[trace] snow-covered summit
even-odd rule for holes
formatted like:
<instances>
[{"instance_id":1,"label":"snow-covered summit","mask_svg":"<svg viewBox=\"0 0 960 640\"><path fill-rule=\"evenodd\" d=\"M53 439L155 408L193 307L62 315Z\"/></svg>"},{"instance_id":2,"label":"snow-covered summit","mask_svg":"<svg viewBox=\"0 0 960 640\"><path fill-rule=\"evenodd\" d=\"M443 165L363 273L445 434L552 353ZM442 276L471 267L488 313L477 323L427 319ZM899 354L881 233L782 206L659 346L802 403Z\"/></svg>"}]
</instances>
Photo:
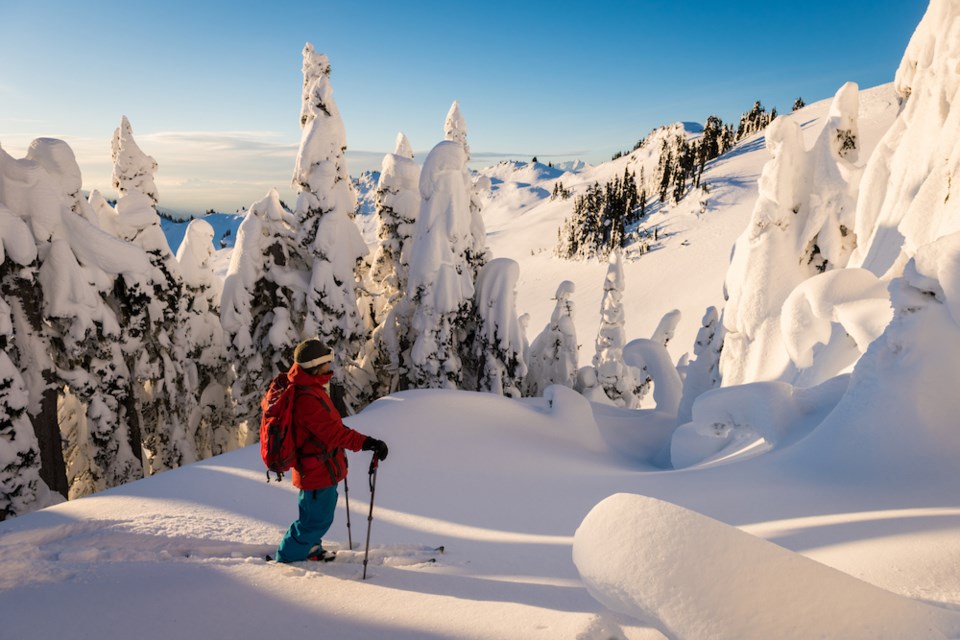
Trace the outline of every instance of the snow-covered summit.
<instances>
[{"instance_id":1,"label":"snow-covered summit","mask_svg":"<svg viewBox=\"0 0 960 640\"><path fill-rule=\"evenodd\" d=\"M507 182L523 183L531 185L538 183L542 183L557 179L564 175L567 171L554 166L538 162L511 161L502 161L496 165L482 169L478 173L489 177L495 188L500 184Z\"/></svg>"}]
</instances>

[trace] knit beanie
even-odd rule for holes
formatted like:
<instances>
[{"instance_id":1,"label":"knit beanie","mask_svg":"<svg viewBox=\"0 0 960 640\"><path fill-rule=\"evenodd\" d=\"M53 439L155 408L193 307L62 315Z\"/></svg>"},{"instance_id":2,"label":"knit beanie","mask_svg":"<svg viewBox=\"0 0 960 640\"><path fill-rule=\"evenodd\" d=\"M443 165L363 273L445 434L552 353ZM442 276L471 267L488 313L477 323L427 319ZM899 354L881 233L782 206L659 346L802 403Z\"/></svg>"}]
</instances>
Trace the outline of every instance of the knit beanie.
<instances>
[{"instance_id":1,"label":"knit beanie","mask_svg":"<svg viewBox=\"0 0 960 640\"><path fill-rule=\"evenodd\" d=\"M316 338L312 338L299 343L294 351L294 360L304 369L312 369L333 361L333 354L331 350Z\"/></svg>"}]
</instances>

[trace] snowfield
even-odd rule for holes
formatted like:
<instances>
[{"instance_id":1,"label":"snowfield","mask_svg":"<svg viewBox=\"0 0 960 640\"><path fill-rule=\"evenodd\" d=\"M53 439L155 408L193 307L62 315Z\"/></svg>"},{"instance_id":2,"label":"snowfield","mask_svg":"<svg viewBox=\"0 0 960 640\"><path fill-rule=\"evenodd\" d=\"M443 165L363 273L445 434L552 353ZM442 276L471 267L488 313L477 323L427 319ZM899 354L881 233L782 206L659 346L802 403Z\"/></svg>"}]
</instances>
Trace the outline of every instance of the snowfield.
<instances>
[{"instance_id":1,"label":"snowfield","mask_svg":"<svg viewBox=\"0 0 960 640\"><path fill-rule=\"evenodd\" d=\"M768 456L711 468L664 472L628 459L603 444L597 429L614 427L629 411L607 408L591 422L588 402L572 392L552 408L544 399L517 401L469 392L415 391L380 400L349 423L390 443L390 455L378 470L367 581L361 580L362 564L314 563L280 566L263 561L296 513L296 494L289 482L268 484L255 446L21 517L0 525L0 607L4 612L4 635L12 637L120 637L135 629L142 638L260 637L266 634L319 633L331 638L643 638L678 637L809 637L809 629L834 630L832 637L877 637L878 624L896 618L909 637L942 637L930 629L960 630L960 576L955 568L960 552L960 508L956 472L933 485L926 476L905 485L898 451L872 458L872 474L861 469L828 477L805 474ZM351 454L350 499L353 546L363 548L369 502L366 454ZM808 594L845 603L856 597L860 612L839 618L807 614L801 603ZM658 497L708 515L712 520L656 501L612 510L605 498L623 492ZM348 538L343 490L336 521L326 543L345 547ZM609 593L615 581L633 599L611 611L589 594ZM772 584L791 597L759 599L757 585ZM443 554L410 553L412 545L446 546ZM680 510L679 523L661 512ZM436 563L417 563L428 554Z\"/></svg>"}]
</instances>

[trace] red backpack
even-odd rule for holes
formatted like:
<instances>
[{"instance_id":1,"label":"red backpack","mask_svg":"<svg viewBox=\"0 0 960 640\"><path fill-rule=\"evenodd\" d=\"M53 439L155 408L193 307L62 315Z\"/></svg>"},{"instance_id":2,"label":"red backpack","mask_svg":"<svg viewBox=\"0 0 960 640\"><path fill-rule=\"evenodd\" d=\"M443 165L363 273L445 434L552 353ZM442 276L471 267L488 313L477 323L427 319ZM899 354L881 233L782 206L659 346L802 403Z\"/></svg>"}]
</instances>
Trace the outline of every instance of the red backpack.
<instances>
[{"instance_id":1,"label":"red backpack","mask_svg":"<svg viewBox=\"0 0 960 640\"><path fill-rule=\"evenodd\" d=\"M282 480L283 474L293 466L296 460L296 448L293 430L293 406L295 386L291 384L286 373L281 373L272 380L266 393L261 402L262 415L260 429L261 456L267 468L267 479L269 483L271 472L275 474L278 482Z\"/></svg>"}]
</instances>

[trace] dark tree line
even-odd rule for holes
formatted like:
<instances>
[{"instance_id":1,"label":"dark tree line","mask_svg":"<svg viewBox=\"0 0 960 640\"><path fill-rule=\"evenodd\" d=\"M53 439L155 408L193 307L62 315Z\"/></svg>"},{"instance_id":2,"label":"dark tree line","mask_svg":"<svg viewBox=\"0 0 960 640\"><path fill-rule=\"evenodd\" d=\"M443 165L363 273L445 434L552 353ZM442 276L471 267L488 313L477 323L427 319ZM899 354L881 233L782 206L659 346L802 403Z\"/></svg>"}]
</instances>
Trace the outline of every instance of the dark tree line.
<instances>
[{"instance_id":1,"label":"dark tree line","mask_svg":"<svg viewBox=\"0 0 960 640\"><path fill-rule=\"evenodd\" d=\"M756 101L753 107L749 112L742 114L734 141L735 143L753 134L766 128L777 116L777 111L775 107L768 113L760 101Z\"/></svg>"},{"instance_id":2,"label":"dark tree line","mask_svg":"<svg viewBox=\"0 0 960 640\"><path fill-rule=\"evenodd\" d=\"M628 226L639 222L646 213L646 192L638 187L636 175L625 169L624 174L602 185L597 182L588 188L586 193L576 198L573 213L559 231L558 254L562 257L607 257L614 248L624 246Z\"/></svg>"},{"instance_id":3,"label":"dark tree line","mask_svg":"<svg viewBox=\"0 0 960 640\"><path fill-rule=\"evenodd\" d=\"M575 199L574 210L559 231L557 254L565 258L607 257L614 248L623 246L629 238L627 227L640 221L646 215L648 204L648 191L662 204L677 203L692 190L706 187L700 183L706 164L731 149L737 142L767 127L777 116L776 108L769 112L757 100L749 112L743 113L736 128L714 115L708 116L701 137L690 140L683 131L660 128L634 144L633 152L660 141L661 146L657 164L652 176L645 176L641 166L639 179L626 168L623 175L603 185L596 183ZM558 182L550 199L570 197L572 192ZM617 152L612 160L624 157L628 152Z\"/></svg>"}]
</instances>

